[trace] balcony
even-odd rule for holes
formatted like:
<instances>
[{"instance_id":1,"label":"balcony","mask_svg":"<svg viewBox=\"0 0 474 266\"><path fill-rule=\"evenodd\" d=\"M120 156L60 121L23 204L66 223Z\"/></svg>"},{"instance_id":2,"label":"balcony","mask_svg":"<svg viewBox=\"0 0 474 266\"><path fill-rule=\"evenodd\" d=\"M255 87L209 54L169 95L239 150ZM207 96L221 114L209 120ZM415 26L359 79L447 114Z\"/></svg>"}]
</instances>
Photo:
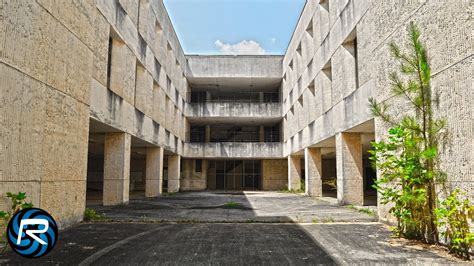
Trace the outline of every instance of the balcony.
<instances>
[{"instance_id":1,"label":"balcony","mask_svg":"<svg viewBox=\"0 0 474 266\"><path fill-rule=\"evenodd\" d=\"M227 158L243 158L241 159L250 158L258 159L273 158L283 158L283 143L277 142L221 142L217 143L185 143L184 150L184 157L191 158L218 158L222 159Z\"/></svg>"},{"instance_id":2,"label":"balcony","mask_svg":"<svg viewBox=\"0 0 474 266\"><path fill-rule=\"evenodd\" d=\"M190 121L208 120L210 118L223 118L246 119L251 120L257 118L259 119L276 121L282 118L282 108L280 103L273 103L237 102L203 102L201 103L191 103L187 104L185 109L186 115Z\"/></svg>"}]
</instances>

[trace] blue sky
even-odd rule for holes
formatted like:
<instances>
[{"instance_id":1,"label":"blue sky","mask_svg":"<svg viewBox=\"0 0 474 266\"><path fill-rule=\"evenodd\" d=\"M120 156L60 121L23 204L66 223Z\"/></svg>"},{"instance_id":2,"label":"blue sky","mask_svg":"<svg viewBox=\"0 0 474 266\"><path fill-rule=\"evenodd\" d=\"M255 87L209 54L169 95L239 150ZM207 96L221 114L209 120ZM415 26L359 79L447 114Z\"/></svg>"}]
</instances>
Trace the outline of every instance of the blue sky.
<instances>
[{"instance_id":1,"label":"blue sky","mask_svg":"<svg viewBox=\"0 0 474 266\"><path fill-rule=\"evenodd\" d=\"M182 46L186 54L284 54L306 0L164 0L165 4Z\"/></svg>"}]
</instances>

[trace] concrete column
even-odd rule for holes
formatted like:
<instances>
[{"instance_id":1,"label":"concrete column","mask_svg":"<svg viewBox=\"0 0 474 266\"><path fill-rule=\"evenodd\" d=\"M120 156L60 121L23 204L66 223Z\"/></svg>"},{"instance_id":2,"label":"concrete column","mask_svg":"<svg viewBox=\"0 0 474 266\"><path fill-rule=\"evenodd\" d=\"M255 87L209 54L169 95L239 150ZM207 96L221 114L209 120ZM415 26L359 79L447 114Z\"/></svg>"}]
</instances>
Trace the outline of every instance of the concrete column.
<instances>
[{"instance_id":1,"label":"concrete column","mask_svg":"<svg viewBox=\"0 0 474 266\"><path fill-rule=\"evenodd\" d=\"M162 195L163 165L163 157L164 151L163 147L147 147L146 166L146 172L145 195L147 197L156 197Z\"/></svg>"},{"instance_id":2,"label":"concrete column","mask_svg":"<svg viewBox=\"0 0 474 266\"><path fill-rule=\"evenodd\" d=\"M206 101L209 102L211 101L211 93L208 91L206 91Z\"/></svg>"},{"instance_id":3,"label":"concrete column","mask_svg":"<svg viewBox=\"0 0 474 266\"><path fill-rule=\"evenodd\" d=\"M301 188L301 178L300 174L301 172L301 163L300 156L294 156L290 155L289 157L288 155L288 190L297 190Z\"/></svg>"},{"instance_id":4,"label":"concrete column","mask_svg":"<svg viewBox=\"0 0 474 266\"><path fill-rule=\"evenodd\" d=\"M168 156L168 192L178 192L180 188L180 165L181 157L178 155L172 155Z\"/></svg>"},{"instance_id":5,"label":"concrete column","mask_svg":"<svg viewBox=\"0 0 474 266\"><path fill-rule=\"evenodd\" d=\"M264 93L263 92L259 92L259 102L262 103L264 102Z\"/></svg>"},{"instance_id":6,"label":"concrete column","mask_svg":"<svg viewBox=\"0 0 474 266\"><path fill-rule=\"evenodd\" d=\"M205 142L208 143L210 142L211 138L211 127L210 125L206 125L205 128Z\"/></svg>"},{"instance_id":7,"label":"concrete column","mask_svg":"<svg viewBox=\"0 0 474 266\"><path fill-rule=\"evenodd\" d=\"M260 126L259 129L259 140L260 142L264 142L265 141L264 136L264 126Z\"/></svg>"},{"instance_id":8,"label":"concrete column","mask_svg":"<svg viewBox=\"0 0 474 266\"><path fill-rule=\"evenodd\" d=\"M361 135L358 133L338 133L336 136L336 157L337 179L337 198L339 204L344 204L363 205L363 169L362 152Z\"/></svg>"},{"instance_id":9,"label":"concrete column","mask_svg":"<svg viewBox=\"0 0 474 266\"><path fill-rule=\"evenodd\" d=\"M322 197L322 165L321 148L306 148L305 151L305 192L308 196L317 197Z\"/></svg>"},{"instance_id":10,"label":"concrete column","mask_svg":"<svg viewBox=\"0 0 474 266\"><path fill-rule=\"evenodd\" d=\"M125 204L129 202L130 172L131 142L131 135L124 133L107 133L105 136L104 163L104 173L103 196L103 205L112 205Z\"/></svg>"}]
</instances>

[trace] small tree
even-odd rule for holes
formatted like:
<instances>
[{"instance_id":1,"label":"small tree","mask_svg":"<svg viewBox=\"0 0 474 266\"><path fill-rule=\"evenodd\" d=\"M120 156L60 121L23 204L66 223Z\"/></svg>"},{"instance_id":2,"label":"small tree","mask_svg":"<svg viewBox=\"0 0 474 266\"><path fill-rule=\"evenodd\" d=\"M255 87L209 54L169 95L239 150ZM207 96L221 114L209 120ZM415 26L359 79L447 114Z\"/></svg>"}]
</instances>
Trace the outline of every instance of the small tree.
<instances>
[{"instance_id":1,"label":"small tree","mask_svg":"<svg viewBox=\"0 0 474 266\"><path fill-rule=\"evenodd\" d=\"M445 226L443 234L447 239L451 252L469 259L469 253L473 240L473 235L469 230L468 218L472 220L473 207L469 200L459 200L457 192L451 193L447 199L440 203L441 207L437 208L438 195L435 189L435 184L445 185L445 175L437 168L438 150L438 144L444 136L442 132L446 124L444 119L434 119L432 112L431 73L426 49L420 40L421 33L412 21L408 28L410 42L409 51L405 52L393 42L389 45L391 53L400 64L401 78L397 72L392 72L389 77L392 85L392 94L397 98L404 98L408 103L408 114L403 115L399 118L392 117L388 112L389 106L385 103L378 103L373 99L369 99L371 110L375 116L380 118L391 126L388 132L387 140L373 143L374 149L371 153L371 159L380 172L380 177L375 186L381 195L382 203L390 203L394 205L389 211L398 219L397 232L403 237L419 239L427 243L438 243L438 226Z\"/></svg>"},{"instance_id":2,"label":"small tree","mask_svg":"<svg viewBox=\"0 0 474 266\"><path fill-rule=\"evenodd\" d=\"M382 196L383 201L396 203L391 212L396 216L399 222L398 228L401 234L407 237L414 237L419 238L428 243L438 243L438 236L435 213L436 199L435 182L443 176L436 168L436 161L438 154L438 135L445 125L444 119L435 120L432 115L431 73L426 50L420 39L420 32L413 22L409 26L410 48L409 52L403 52L399 46L393 42L389 45L391 53L400 64L400 71L404 76L403 80L396 71L390 74L393 96L402 97L408 102L413 115L405 115L398 120L391 117L387 112L388 106L377 102L373 99L369 100L373 114L392 125L389 138L387 142L382 141L374 144L375 149L372 154L372 158L382 174L376 186Z\"/></svg>"}]
</instances>

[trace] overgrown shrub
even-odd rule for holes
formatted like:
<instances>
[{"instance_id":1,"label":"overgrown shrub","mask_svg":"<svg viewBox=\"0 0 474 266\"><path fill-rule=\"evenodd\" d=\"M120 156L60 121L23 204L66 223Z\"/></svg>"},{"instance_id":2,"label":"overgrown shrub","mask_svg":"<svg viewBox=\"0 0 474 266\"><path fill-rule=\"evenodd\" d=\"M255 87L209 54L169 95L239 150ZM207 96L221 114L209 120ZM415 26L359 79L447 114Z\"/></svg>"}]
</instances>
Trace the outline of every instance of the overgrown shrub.
<instances>
[{"instance_id":1,"label":"overgrown shrub","mask_svg":"<svg viewBox=\"0 0 474 266\"><path fill-rule=\"evenodd\" d=\"M457 189L455 189L446 199L440 202L439 206L436 210L437 220L437 224L445 229L442 234L449 246L451 252L464 258L469 259L469 252L472 248L474 244L474 233L470 232L469 221L474 223L474 207L464 193Z\"/></svg>"},{"instance_id":2,"label":"overgrown shrub","mask_svg":"<svg viewBox=\"0 0 474 266\"><path fill-rule=\"evenodd\" d=\"M99 213L95 210L90 208L86 208L84 214L84 221L98 221L105 220L105 216Z\"/></svg>"},{"instance_id":3,"label":"overgrown shrub","mask_svg":"<svg viewBox=\"0 0 474 266\"><path fill-rule=\"evenodd\" d=\"M14 215L14 214L23 209L32 208L33 204L30 202L26 202L26 193L24 192L19 192L16 194L8 192L6 194L7 198L9 198L11 202L11 206L10 210L4 211L0 211L0 218L2 222L0 228L0 230L2 230L0 241L4 248L4 250L7 246L7 242L6 229L10 220Z\"/></svg>"}]
</instances>

